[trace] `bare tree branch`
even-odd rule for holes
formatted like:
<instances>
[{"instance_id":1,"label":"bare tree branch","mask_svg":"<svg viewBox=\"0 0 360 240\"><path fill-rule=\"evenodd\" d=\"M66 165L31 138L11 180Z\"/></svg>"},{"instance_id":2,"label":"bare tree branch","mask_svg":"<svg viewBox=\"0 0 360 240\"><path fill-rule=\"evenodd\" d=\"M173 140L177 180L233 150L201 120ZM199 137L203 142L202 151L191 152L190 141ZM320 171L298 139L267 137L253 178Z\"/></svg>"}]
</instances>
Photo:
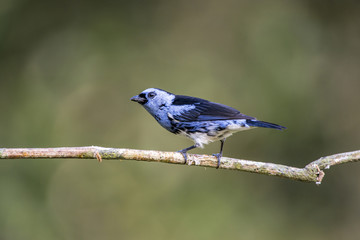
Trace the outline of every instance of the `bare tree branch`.
<instances>
[{"instance_id":1,"label":"bare tree branch","mask_svg":"<svg viewBox=\"0 0 360 240\"><path fill-rule=\"evenodd\" d=\"M87 159L96 159L101 162L103 160L114 160L118 159L167 163L178 164L184 164L184 159L181 153L175 152L168 152L128 149L106 148L93 146L87 147L74 147L52 148L4 148L0 149L0 159L51 158L64 158ZM324 157L310 163L303 168L292 167L278 164L261 162L222 157L220 168L223 169L237 170L273 176L277 176L299 181L314 182L320 184L325 174L323 170L329 168L334 165L360 161L360 150L357 151L342 153ZM188 164L191 165L206 167L217 167L217 157L206 155L188 154Z\"/></svg>"}]
</instances>

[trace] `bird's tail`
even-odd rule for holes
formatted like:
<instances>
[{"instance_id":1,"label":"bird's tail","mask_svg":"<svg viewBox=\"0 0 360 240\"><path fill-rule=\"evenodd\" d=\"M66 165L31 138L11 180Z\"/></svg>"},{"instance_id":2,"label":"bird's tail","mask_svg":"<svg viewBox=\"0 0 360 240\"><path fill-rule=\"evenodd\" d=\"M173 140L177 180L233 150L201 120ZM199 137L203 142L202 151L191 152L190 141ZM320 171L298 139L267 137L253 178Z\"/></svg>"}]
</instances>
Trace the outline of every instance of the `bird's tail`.
<instances>
[{"instance_id":1,"label":"bird's tail","mask_svg":"<svg viewBox=\"0 0 360 240\"><path fill-rule=\"evenodd\" d=\"M283 126L282 126L272 123L261 121L256 120L252 120L248 119L247 121L246 119L246 124L253 127L257 127L270 128L281 130L283 130L287 128Z\"/></svg>"}]
</instances>

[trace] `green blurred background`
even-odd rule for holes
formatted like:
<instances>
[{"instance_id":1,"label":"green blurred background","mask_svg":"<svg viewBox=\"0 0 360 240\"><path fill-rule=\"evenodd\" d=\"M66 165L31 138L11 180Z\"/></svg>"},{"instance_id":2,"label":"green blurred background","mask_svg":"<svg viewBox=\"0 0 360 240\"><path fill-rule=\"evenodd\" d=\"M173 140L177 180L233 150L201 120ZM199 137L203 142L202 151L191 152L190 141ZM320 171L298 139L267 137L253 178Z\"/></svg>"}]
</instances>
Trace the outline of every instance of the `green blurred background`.
<instances>
[{"instance_id":1,"label":"green blurred background","mask_svg":"<svg viewBox=\"0 0 360 240\"><path fill-rule=\"evenodd\" d=\"M225 143L224 156L271 162L301 167L322 156L360 149L360 95L360 3L356 1L214 1L88 1L0 0L0 147L22 147L97 146L175 151L188 146L193 142L167 132L139 105L129 101L130 97L149 87L157 87L179 94L197 96L232 106L249 115L289 127L285 132L266 129L249 131L234 135ZM359 239L360 164L341 165L328 170L321 186L248 173L164 164L127 161L105 161L100 164L95 160L0 160L0 239L216 239ZM216 153L219 149L219 143L214 143L192 153Z\"/></svg>"}]
</instances>

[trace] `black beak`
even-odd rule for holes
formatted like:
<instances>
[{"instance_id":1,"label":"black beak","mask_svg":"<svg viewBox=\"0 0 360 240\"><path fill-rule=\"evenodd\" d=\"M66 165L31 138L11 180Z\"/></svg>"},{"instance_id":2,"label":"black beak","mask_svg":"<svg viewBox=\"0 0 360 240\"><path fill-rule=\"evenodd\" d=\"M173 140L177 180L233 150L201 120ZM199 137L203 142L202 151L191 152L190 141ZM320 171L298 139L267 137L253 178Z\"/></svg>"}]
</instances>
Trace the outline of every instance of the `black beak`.
<instances>
[{"instance_id":1,"label":"black beak","mask_svg":"<svg viewBox=\"0 0 360 240\"><path fill-rule=\"evenodd\" d=\"M141 97L138 95L134 96L129 100L136 102L138 102L140 104L145 104L147 101L147 99L143 97Z\"/></svg>"}]
</instances>

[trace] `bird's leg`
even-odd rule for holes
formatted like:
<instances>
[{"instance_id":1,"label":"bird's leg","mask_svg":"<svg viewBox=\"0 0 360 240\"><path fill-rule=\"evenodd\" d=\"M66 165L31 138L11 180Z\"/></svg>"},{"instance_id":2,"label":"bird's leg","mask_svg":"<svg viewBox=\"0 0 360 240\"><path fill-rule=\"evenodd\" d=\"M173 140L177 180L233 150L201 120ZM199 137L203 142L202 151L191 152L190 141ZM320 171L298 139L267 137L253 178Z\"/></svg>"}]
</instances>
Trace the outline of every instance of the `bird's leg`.
<instances>
[{"instance_id":1,"label":"bird's leg","mask_svg":"<svg viewBox=\"0 0 360 240\"><path fill-rule=\"evenodd\" d=\"M220 151L218 154L213 154L213 156L216 156L218 161L217 167L215 168L219 168L220 164L220 160L222 156L224 143L226 139L225 137L224 139L222 139L220 140L221 144Z\"/></svg>"},{"instance_id":2,"label":"bird's leg","mask_svg":"<svg viewBox=\"0 0 360 240\"><path fill-rule=\"evenodd\" d=\"M188 163L187 162L187 151L188 151L197 147L196 143L195 145L189 147L178 151L179 152L182 154L185 160L184 164Z\"/></svg>"}]
</instances>

